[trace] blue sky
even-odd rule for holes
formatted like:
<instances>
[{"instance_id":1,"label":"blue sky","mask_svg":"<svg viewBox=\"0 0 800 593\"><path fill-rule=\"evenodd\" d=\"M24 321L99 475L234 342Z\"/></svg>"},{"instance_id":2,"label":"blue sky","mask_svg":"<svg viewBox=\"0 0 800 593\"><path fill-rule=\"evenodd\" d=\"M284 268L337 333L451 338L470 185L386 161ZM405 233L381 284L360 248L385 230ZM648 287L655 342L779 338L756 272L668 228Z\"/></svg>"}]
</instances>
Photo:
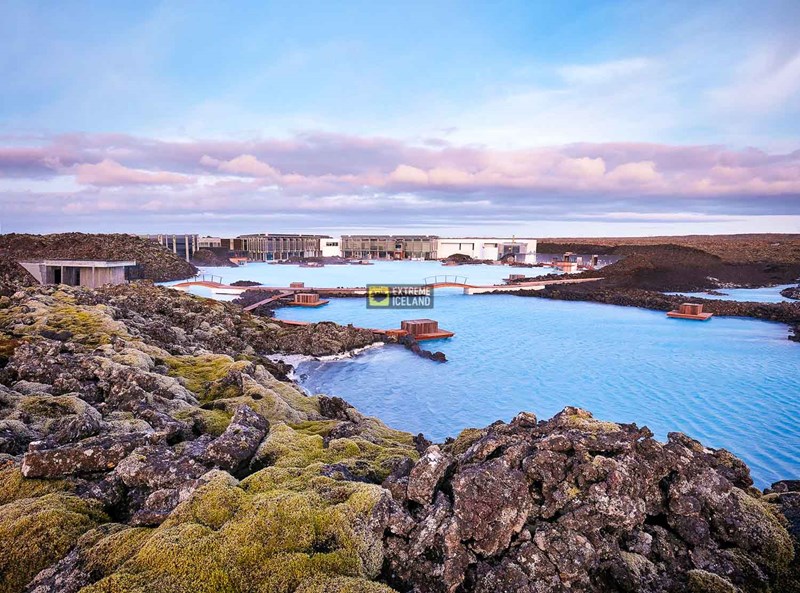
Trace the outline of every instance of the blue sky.
<instances>
[{"instance_id":1,"label":"blue sky","mask_svg":"<svg viewBox=\"0 0 800 593\"><path fill-rule=\"evenodd\" d=\"M84 230L233 232L299 230L313 226L342 230L423 229L577 235L800 230L800 2L444 2L5 2L0 5L0 200L6 205L3 230Z\"/></svg>"}]
</instances>

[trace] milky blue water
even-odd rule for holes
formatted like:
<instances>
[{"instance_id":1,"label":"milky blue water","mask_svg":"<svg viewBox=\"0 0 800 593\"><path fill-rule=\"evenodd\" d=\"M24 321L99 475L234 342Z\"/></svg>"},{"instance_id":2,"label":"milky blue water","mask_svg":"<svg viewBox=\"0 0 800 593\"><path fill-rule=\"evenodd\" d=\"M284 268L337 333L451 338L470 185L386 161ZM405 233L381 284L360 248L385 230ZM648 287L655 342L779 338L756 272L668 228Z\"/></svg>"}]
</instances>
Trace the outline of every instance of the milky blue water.
<instances>
[{"instance_id":1,"label":"milky blue water","mask_svg":"<svg viewBox=\"0 0 800 593\"><path fill-rule=\"evenodd\" d=\"M467 427L481 427L498 419L509 420L522 409L547 419L568 404L588 408L597 418L646 425L662 440L669 431L683 431L707 445L729 449L748 463L758 486L763 487L776 480L800 476L800 345L787 340L787 326L749 319L716 317L707 322L668 319L663 313L641 309L500 295L466 296L455 290L438 290L433 311L366 310L363 298L335 299L320 309L285 308L277 311L279 318L312 321L328 320L370 327L398 327L402 318L431 317L456 334L454 338L425 343L427 348L444 351L449 360L444 365L425 360L398 346L383 346L346 360L302 362L297 369L300 383L311 392L342 396L366 414L377 416L393 427L423 434L438 441ZM286 266L250 265L237 269L221 268L226 282L249 277L272 285L304 280L309 285L351 286L385 282L414 282L436 273L463 274L478 282L494 282L516 271L503 266L442 267L437 262L384 262L371 266L329 266L319 269ZM525 272L547 273L551 270L533 268Z\"/></svg>"},{"instance_id":2,"label":"milky blue water","mask_svg":"<svg viewBox=\"0 0 800 593\"><path fill-rule=\"evenodd\" d=\"M747 289L720 289L717 291L725 294L719 295L713 295L702 292L694 293L676 293L678 292L664 293L674 295L683 294L684 296L718 300L747 301L770 303L785 302L791 302L794 300L781 296L780 291L786 288L796 286L796 284L790 284L771 287Z\"/></svg>"},{"instance_id":3,"label":"milky blue water","mask_svg":"<svg viewBox=\"0 0 800 593\"><path fill-rule=\"evenodd\" d=\"M258 263L252 263L239 267L205 267L200 269L203 274L221 276L223 283L231 283L237 280L250 280L259 282L267 286L286 287L292 282L303 282L310 287L353 287L384 283L421 283L427 276L444 275L466 277L471 284L488 284L499 283L510 274L524 274L528 276L535 276L557 272L550 268L516 268L503 265L473 265L445 266L437 261L377 261L370 265L329 265L319 268L301 267L297 265Z\"/></svg>"}]
</instances>

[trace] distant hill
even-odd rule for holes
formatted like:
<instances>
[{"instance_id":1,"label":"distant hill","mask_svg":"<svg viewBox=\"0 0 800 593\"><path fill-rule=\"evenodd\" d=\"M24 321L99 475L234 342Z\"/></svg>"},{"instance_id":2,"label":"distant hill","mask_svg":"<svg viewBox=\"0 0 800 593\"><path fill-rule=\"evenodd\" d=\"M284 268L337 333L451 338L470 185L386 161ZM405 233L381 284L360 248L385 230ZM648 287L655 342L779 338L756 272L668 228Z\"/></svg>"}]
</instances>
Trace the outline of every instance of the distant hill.
<instances>
[{"instance_id":1,"label":"distant hill","mask_svg":"<svg viewBox=\"0 0 800 593\"><path fill-rule=\"evenodd\" d=\"M19 266L14 266L11 262L27 259L76 259L99 260L135 260L138 264L132 275L138 279L148 279L159 282L189 278L197 273L197 268L157 243L136 236L124 234L97 234L69 233L41 235L11 233L0 236L0 259L3 263L1 272L10 280L14 278L15 267L19 269L17 280L24 283L26 276L30 278L26 271Z\"/></svg>"},{"instance_id":2,"label":"distant hill","mask_svg":"<svg viewBox=\"0 0 800 593\"><path fill-rule=\"evenodd\" d=\"M663 236L644 237L556 238L546 238L538 241L537 248L540 253L562 253L566 251L589 254L593 253L602 254L630 255L633 250L628 247L637 246L674 245L702 250L731 263L800 263L800 234L780 234L764 233L760 234Z\"/></svg>"}]
</instances>

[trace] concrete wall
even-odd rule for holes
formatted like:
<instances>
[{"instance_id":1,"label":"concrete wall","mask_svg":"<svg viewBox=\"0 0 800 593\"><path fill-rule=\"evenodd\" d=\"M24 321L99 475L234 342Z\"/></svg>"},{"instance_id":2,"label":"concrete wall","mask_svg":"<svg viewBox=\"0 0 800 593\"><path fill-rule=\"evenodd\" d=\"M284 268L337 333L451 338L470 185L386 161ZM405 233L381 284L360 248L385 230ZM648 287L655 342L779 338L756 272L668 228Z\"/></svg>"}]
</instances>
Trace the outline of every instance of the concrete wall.
<instances>
[{"instance_id":1,"label":"concrete wall","mask_svg":"<svg viewBox=\"0 0 800 593\"><path fill-rule=\"evenodd\" d=\"M95 288L107 284L123 284L126 282L125 275L125 269L122 267L112 267L108 268L81 268L80 285L89 288Z\"/></svg>"},{"instance_id":2,"label":"concrete wall","mask_svg":"<svg viewBox=\"0 0 800 593\"><path fill-rule=\"evenodd\" d=\"M516 257L517 261L528 263L536 263L537 240L529 239L497 238L439 238L437 252L439 258L445 258L457 254L466 255L475 259L486 260L499 260L504 245L518 245L521 253Z\"/></svg>"},{"instance_id":3,"label":"concrete wall","mask_svg":"<svg viewBox=\"0 0 800 593\"><path fill-rule=\"evenodd\" d=\"M65 284L73 286L82 286L90 288L95 288L107 284L121 284L126 283L125 266L104 267L51 265L40 263L19 263L41 284Z\"/></svg>"}]
</instances>

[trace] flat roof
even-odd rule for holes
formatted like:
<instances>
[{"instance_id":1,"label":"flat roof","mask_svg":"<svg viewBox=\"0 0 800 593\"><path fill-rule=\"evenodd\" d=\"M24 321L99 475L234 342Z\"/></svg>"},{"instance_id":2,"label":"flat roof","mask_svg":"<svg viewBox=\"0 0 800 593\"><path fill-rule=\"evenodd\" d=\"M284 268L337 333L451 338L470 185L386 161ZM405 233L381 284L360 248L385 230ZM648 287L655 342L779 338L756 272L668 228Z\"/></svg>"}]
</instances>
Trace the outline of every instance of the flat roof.
<instances>
[{"instance_id":1,"label":"flat roof","mask_svg":"<svg viewBox=\"0 0 800 593\"><path fill-rule=\"evenodd\" d=\"M49 266L82 267L102 267L106 268L113 267L119 267L136 266L136 260L124 260L120 261L106 260L68 260L46 259L44 260L19 260L19 264L40 264Z\"/></svg>"}]
</instances>

